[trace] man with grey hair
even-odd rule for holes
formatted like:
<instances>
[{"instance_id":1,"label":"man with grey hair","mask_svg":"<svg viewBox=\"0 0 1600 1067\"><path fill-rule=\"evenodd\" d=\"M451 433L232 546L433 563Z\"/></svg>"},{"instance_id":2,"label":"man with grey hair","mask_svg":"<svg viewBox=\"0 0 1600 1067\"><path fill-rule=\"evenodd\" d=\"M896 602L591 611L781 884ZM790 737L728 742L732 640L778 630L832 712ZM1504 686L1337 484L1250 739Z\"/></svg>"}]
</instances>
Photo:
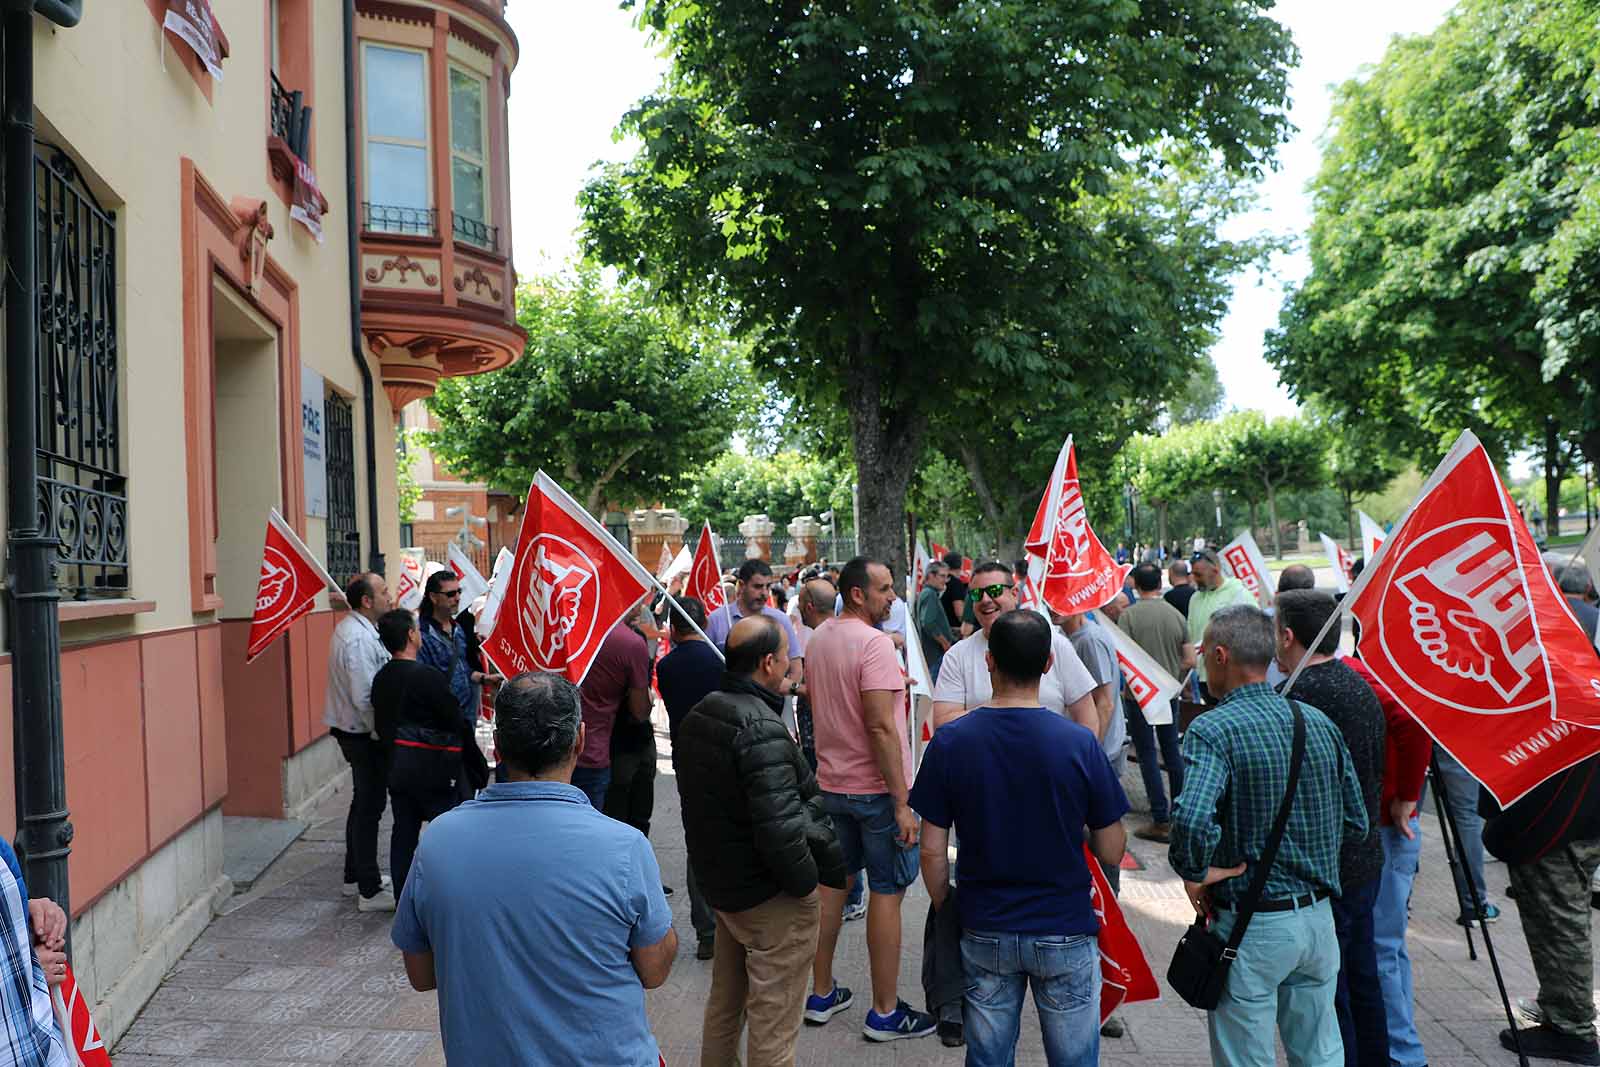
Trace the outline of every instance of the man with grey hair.
<instances>
[{"instance_id":1,"label":"man with grey hair","mask_svg":"<svg viewBox=\"0 0 1600 1067\"><path fill-rule=\"evenodd\" d=\"M423 836L410 868L391 933L414 989L439 991L440 1029L447 1062L467 1064L528 1062L601 1063L654 1067L660 1055L645 1014L644 991L666 982L678 946L654 853L639 830L601 814L570 781L585 739L578 688L561 675L529 672L514 677L496 693L495 738L507 776L433 822Z\"/></svg>"},{"instance_id":2,"label":"man with grey hair","mask_svg":"<svg viewBox=\"0 0 1600 1067\"><path fill-rule=\"evenodd\" d=\"M1340 849L1345 840L1365 837L1367 810L1351 759L1338 729L1316 708L1286 701L1266 684L1266 668L1276 653L1273 621L1253 605L1231 605L1212 612L1202 638L1210 688L1220 703L1193 720L1182 741L1186 783L1173 812L1170 858L1197 912L1224 941L1231 933L1289 784L1297 721L1303 723L1304 745L1293 803L1277 852L1231 969L1220 1003L1208 1016L1212 1060L1220 1064L1269 1067L1275 1063L1274 1030L1278 1028L1290 1062L1328 1066L1345 1061L1334 1001L1340 956L1329 898L1340 893Z\"/></svg>"},{"instance_id":3,"label":"man with grey hair","mask_svg":"<svg viewBox=\"0 0 1600 1067\"><path fill-rule=\"evenodd\" d=\"M1595 588L1587 568L1581 563L1573 561L1549 562L1552 574L1568 604L1585 634L1600 649L1600 612L1594 604Z\"/></svg>"}]
</instances>

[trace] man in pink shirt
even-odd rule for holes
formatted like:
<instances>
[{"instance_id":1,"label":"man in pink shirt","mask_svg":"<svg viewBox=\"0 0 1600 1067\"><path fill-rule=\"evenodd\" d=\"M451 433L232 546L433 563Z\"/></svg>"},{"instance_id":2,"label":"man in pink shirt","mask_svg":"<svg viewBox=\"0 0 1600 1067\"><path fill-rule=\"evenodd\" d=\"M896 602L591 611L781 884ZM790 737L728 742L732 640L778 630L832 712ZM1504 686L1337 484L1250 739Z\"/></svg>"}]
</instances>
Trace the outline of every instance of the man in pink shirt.
<instances>
[{"instance_id":1,"label":"man in pink shirt","mask_svg":"<svg viewBox=\"0 0 1600 1067\"><path fill-rule=\"evenodd\" d=\"M895 598L893 575L883 563L860 556L845 565L838 580L843 612L822 624L808 640L805 655L806 689L811 703L818 763L817 777L850 871L865 869L871 896L866 921L873 1002L862 1031L869 1040L884 1041L926 1036L936 1030L935 1020L898 999L902 895L918 874L918 818L906 802L912 771L907 725L903 710L904 678L893 641L875 625L887 619ZM832 968L846 893L820 886L822 912L819 942L805 1018L812 1024L824 1023L852 1002L851 990L834 982Z\"/></svg>"}]
</instances>

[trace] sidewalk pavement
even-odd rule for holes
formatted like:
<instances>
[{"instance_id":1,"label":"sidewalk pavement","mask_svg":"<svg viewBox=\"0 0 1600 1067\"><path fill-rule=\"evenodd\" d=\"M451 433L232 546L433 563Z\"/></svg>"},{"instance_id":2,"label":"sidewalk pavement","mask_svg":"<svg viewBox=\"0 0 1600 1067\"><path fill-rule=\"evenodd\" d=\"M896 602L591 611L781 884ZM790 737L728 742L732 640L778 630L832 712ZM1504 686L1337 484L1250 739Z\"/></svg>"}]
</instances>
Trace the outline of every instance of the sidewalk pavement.
<instances>
[{"instance_id":1,"label":"sidewalk pavement","mask_svg":"<svg viewBox=\"0 0 1600 1067\"><path fill-rule=\"evenodd\" d=\"M343 821L349 794L336 794L317 812L311 829L247 893L235 897L173 970L114 1050L116 1067L242 1067L247 1064L443 1065L435 995L411 992L388 934L390 916L358 913L353 899L340 896ZM1478 962L1469 962L1432 810L1425 814L1422 866L1414 893L1409 942L1414 961L1418 1024L1432 1067L1515 1063L1514 1055L1499 1049L1496 1035L1505 1022L1480 937ZM671 761L661 759L651 837L667 884L678 889L670 899L680 937L679 955L667 985L646 995L652 1025L670 1067L698 1064L702 1009L709 985L710 963L695 961L684 876L686 859ZM823 1027L805 1027L799 1046L800 1065L949 1065L962 1063L963 1050L942 1048L936 1037L885 1044L866 1042L859 1033L869 989L863 922L851 922L841 933L836 978L856 991L858 1005ZM1125 1007L1126 1037L1102 1042L1102 1064L1196 1067L1210 1063L1204 1016L1168 993L1162 1001ZM1142 869L1123 871L1121 905L1159 977L1192 913L1179 882L1166 862L1164 847L1133 840L1129 849ZM1537 988L1514 904L1504 899L1506 868L1492 861L1485 872L1491 895L1505 913L1491 931L1511 996L1533 998ZM909 890L904 901L901 996L920 1006L921 930L929 902L920 882ZM1045 1064L1032 1006L1025 1007L1018 1064ZM1130 831L1149 813L1136 768L1131 766L1125 784L1135 810L1127 820ZM387 818L379 855L387 858Z\"/></svg>"}]
</instances>

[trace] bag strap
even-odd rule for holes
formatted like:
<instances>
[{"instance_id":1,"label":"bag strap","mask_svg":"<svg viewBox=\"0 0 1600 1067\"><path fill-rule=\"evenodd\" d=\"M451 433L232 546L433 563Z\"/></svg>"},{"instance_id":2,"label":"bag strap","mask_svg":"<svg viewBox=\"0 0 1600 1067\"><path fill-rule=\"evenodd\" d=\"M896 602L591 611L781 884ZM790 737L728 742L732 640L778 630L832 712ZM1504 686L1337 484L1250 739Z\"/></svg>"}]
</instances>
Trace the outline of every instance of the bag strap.
<instances>
[{"instance_id":1,"label":"bag strap","mask_svg":"<svg viewBox=\"0 0 1600 1067\"><path fill-rule=\"evenodd\" d=\"M1290 701L1294 726L1292 751L1286 788L1277 812L1274 824L1246 894L1236 907L1238 917L1222 955L1229 960L1235 958L1251 918L1259 902L1285 830L1305 754L1306 734L1305 722L1298 702Z\"/></svg>"}]
</instances>

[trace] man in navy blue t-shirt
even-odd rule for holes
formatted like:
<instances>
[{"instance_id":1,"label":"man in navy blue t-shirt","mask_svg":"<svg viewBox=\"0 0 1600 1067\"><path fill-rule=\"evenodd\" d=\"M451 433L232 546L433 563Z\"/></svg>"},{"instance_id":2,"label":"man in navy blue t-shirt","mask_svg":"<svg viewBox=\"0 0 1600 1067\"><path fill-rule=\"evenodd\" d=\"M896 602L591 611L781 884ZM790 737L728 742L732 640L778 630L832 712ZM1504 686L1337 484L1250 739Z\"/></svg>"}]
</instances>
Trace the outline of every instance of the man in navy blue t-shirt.
<instances>
[{"instance_id":1,"label":"man in navy blue t-shirt","mask_svg":"<svg viewBox=\"0 0 1600 1067\"><path fill-rule=\"evenodd\" d=\"M715 647L695 629L705 629L707 620L703 604L694 597L679 597L670 612L673 649L656 664L656 683L666 709L669 721L669 737L675 745L679 725L692 709L718 687L723 673L723 657ZM686 877L691 906L691 919L697 938L696 957L701 960L711 960L714 955L715 915L699 890L690 867Z\"/></svg>"},{"instance_id":2,"label":"man in navy blue t-shirt","mask_svg":"<svg viewBox=\"0 0 1600 1067\"><path fill-rule=\"evenodd\" d=\"M1090 904L1091 877L1083 853L1083 828L1094 856L1109 867L1119 864L1126 842L1120 818L1129 809L1126 796L1093 732L1040 706L1037 687L1051 660L1051 629L1047 620L1033 611L1017 610L1000 617L990 631L987 659L995 695L986 705L938 729L926 750L908 802L922 818L921 861L923 880L937 909L950 897L948 847L951 826L960 838L960 889L955 903L962 925L961 954L969 992L963 1014L969 1064L1010 1064L1019 1037L1023 992L1031 977L1049 1064L1097 1063L1099 1048L1099 987L1098 925Z\"/></svg>"}]
</instances>

